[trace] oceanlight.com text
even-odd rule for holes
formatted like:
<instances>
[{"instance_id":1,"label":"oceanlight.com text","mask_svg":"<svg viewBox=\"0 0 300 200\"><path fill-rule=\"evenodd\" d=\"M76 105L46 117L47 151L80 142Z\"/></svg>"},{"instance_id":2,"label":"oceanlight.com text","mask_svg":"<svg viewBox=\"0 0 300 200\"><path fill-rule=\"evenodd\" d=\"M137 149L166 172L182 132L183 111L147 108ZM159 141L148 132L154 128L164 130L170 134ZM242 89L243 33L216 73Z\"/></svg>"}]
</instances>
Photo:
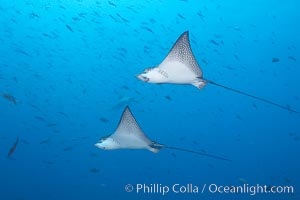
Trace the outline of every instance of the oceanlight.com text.
<instances>
[{"instance_id":1,"label":"oceanlight.com text","mask_svg":"<svg viewBox=\"0 0 300 200\"><path fill-rule=\"evenodd\" d=\"M247 194L251 195L262 194L290 194L294 193L294 187L292 186L276 186L262 185L258 184L254 185L245 184L238 186L227 186L214 184L210 184L207 189L210 193L233 194ZM203 186L206 188L206 185Z\"/></svg>"}]
</instances>

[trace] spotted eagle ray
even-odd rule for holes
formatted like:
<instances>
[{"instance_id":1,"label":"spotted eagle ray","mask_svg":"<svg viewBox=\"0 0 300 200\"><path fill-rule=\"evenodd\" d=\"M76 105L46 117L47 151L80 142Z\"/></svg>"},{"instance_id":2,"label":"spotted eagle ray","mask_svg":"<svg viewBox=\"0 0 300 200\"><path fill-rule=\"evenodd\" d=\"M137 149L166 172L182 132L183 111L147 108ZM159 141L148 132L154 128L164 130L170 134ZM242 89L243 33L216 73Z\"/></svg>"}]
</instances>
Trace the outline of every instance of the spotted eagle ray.
<instances>
[{"instance_id":1,"label":"spotted eagle ray","mask_svg":"<svg viewBox=\"0 0 300 200\"><path fill-rule=\"evenodd\" d=\"M144 72L138 75L137 78L145 82L152 83L160 83L183 84L191 84L200 89L201 89L208 84L210 84L224 88L238 93L264 102L293 112L298 113L298 111L296 111L287 106L284 106L270 101L235 89L222 85L210 80L204 79L202 71L196 60L191 48L189 40L189 34L187 30L179 37L168 54L162 62L156 67L148 68L144 70Z\"/></svg>"},{"instance_id":2,"label":"spotted eagle ray","mask_svg":"<svg viewBox=\"0 0 300 200\"><path fill-rule=\"evenodd\" d=\"M96 147L104 150L125 149L146 149L152 152L156 153L160 151L161 149L165 148L182 151L196 154L214 158L227 161L232 161L229 159L204 153L186 149L175 147L164 145L151 140L146 136L142 130L134 117L131 112L129 107L127 105L124 110L120 120L117 128L115 132L109 136L101 138L95 145Z\"/></svg>"}]
</instances>

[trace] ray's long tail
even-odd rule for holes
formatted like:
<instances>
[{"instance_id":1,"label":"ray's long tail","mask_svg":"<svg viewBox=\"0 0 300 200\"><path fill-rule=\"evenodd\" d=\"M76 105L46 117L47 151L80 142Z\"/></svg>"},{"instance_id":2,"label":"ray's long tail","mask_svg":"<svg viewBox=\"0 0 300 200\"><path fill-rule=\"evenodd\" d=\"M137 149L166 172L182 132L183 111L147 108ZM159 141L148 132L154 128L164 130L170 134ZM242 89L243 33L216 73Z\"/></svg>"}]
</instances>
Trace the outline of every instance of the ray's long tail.
<instances>
[{"instance_id":1,"label":"ray's long tail","mask_svg":"<svg viewBox=\"0 0 300 200\"><path fill-rule=\"evenodd\" d=\"M182 151L190 153L192 153L200 155L209 157L221 160L226 161L232 162L232 160L225 158L217 156L204 153L196 151L185 149L176 147L168 146L162 146L165 148L176 150Z\"/></svg>"},{"instance_id":2,"label":"ray's long tail","mask_svg":"<svg viewBox=\"0 0 300 200\"><path fill-rule=\"evenodd\" d=\"M207 80L206 79L207 83L209 83L213 85L221 87L226 89L229 90L233 91L246 96L259 100L264 102L281 108L295 113L299 113L299 112L288 107L278 104L262 98L246 93L229 87L219 84L213 81Z\"/></svg>"}]
</instances>

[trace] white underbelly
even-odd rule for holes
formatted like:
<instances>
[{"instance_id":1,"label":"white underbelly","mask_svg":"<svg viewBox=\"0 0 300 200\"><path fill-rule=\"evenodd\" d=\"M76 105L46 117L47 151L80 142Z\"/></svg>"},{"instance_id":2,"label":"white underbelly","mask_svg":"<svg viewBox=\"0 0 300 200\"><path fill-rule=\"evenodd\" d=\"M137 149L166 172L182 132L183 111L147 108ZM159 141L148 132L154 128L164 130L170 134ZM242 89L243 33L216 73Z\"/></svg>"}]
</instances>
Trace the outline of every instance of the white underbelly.
<instances>
[{"instance_id":1,"label":"white underbelly","mask_svg":"<svg viewBox=\"0 0 300 200\"><path fill-rule=\"evenodd\" d=\"M140 138L135 136L130 136L128 139L128 136L123 137L121 136L123 138L117 138L117 142L119 143L120 148L137 149L144 149L149 147L148 143Z\"/></svg>"},{"instance_id":2,"label":"white underbelly","mask_svg":"<svg viewBox=\"0 0 300 200\"><path fill-rule=\"evenodd\" d=\"M197 78L195 73L186 66L183 64L179 62L172 62L172 64L168 66L163 67L161 70L165 71L167 76L166 78L166 82L170 83L183 84L189 84L191 83Z\"/></svg>"}]
</instances>

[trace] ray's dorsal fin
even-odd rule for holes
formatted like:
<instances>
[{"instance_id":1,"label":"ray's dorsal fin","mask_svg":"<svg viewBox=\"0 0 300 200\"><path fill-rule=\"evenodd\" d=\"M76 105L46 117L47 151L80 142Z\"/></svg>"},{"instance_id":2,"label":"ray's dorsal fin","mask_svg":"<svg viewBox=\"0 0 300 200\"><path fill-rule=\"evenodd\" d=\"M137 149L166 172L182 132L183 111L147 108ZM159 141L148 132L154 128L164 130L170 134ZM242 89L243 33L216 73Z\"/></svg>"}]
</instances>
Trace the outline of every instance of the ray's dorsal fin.
<instances>
[{"instance_id":1,"label":"ray's dorsal fin","mask_svg":"<svg viewBox=\"0 0 300 200\"><path fill-rule=\"evenodd\" d=\"M186 31L179 37L168 54L167 56L159 66L159 68L167 70L171 70L168 68L173 66L169 63L175 62L179 62L183 64L193 72L198 77L202 77L202 71L195 58L191 48L190 46L189 37L189 33L190 32Z\"/></svg>"},{"instance_id":2,"label":"ray's dorsal fin","mask_svg":"<svg viewBox=\"0 0 300 200\"><path fill-rule=\"evenodd\" d=\"M140 138L149 144L151 144L151 140L146 136L140 127L133 115L128 105L126 107L123 112L117 128L115 132L111 137L118 137L124 135L132 136L136 136L139 138Z\"/></svg>"}]
</instances>

